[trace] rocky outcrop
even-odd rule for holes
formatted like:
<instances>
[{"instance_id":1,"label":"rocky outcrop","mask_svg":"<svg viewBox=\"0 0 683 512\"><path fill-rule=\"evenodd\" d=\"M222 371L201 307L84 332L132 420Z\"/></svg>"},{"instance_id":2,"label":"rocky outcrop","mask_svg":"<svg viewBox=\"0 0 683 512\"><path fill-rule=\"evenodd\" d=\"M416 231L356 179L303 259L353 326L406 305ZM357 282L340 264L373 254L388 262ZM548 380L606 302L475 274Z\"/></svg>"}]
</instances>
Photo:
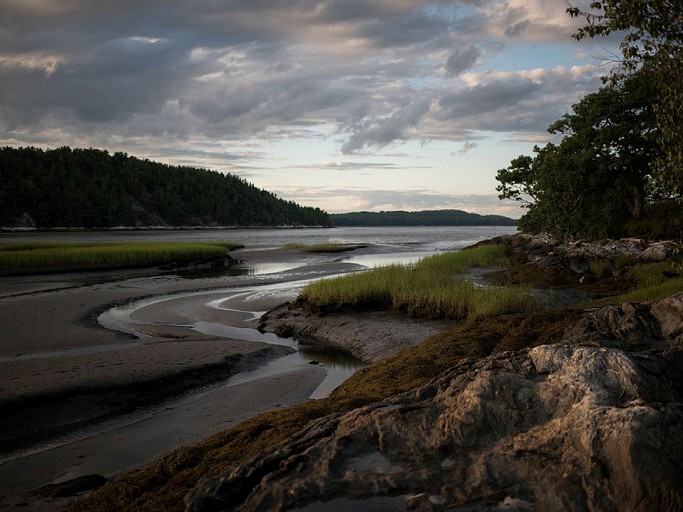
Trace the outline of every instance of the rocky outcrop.
<instances>
[{"instance_id":1,"label":"rocky outcrop","mask_svg":"<svg viewBox=\"0 0 683 512\"><path fill-rule=\"evenodd\" d=\"M568 269L577 274L587 273L590 269L589 265L590 261L604 261L613 264L618 261L623 266L639 262L648 263L667 261L680 251L679 245L671 241L658 241L654 242L637 239L606 240L591 242L580 241L563 243L559 243L547 236L516 235L495 239L501 242L515 246L514 251L518 254L524 254L529 262L541 267L560 267Z\"/></svg>"},{"instance_id":2,"label":"rocky outcrop","mask_svg":"<svg viewBox=\"0 0 683 512\"><path fill-rule=\"evenodd\" d=\"M343 348L364 362L373 362L393 355L404 349L417 344L449 326L453 322L416 319L390 311L377 311L371 312L322 314L309 311L302 308L283 305L267 313L261 318L258 328L264 332L273 332L282 337L294 337L300 344L331 345Z\"/></svg>"},{"instance_id":3,"label":"rocky outcrop","mask_svg":"<svg viewBox=\"0 0 683 512\"><path fill-rule=\"evenodd\" d=\"M442 511L491 509L506 510L595 510L666 511L683 510L683 383L680 359L683 324L683 294L650 304L603 308L590 311L566 330L562 343L495 355L481 360L464 360L424 387L391 398L383 402L312 422L293 438L225 474L204 478L186 498L188 511L234 510L247 511L389 510Z\"/></svg>"}]
</instances>

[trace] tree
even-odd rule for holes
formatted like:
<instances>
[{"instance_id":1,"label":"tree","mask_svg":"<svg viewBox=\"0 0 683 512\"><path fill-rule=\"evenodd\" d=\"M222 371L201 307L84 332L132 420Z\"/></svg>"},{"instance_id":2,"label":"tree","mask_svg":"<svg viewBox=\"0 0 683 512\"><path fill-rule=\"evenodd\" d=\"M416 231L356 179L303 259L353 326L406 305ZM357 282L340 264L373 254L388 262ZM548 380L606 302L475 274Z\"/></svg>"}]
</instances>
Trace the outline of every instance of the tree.
<instances>
[{"instance_id":1,"label":"tree","mask_svg":"<svg viewBox=\"0 0 683 512\"><path fill-rule=\"evenodd\" d=\"M683 115L683 67L683 3L679 0L605 0L591 3L587 12L571 5L567 10L571 17L583 17L587 23L573 36L578 40L588 37L606 36L614 32L626 32L621 44L622 66L611 75L612 83L623 81L630 74L640 69L644 69L651 73L657 86L656 96L658 100L656 112L660 146L664 149L662 154L652 162L658 181L674 193L683 194L683 131L680 126Z\"/></svg>"},{"instance_id":2,"label":"tree","mask_svg":"<svg viewBox=\"0 0 683 512\"><path fill-rule=\"evenodd\" d=\"M103 150L61 148L45 151L34 148L17 148L3 147L0 151L0 226L15 226L28 214L38 227L70 226L81 227L105 227L159 224L163 222L173 225L267 225L275 223L286 225L329 225L329 214L317 208L304 207L281 199L232 175L188 167L175 167L136 158L120 153L112 155Z\"/></svg>"},{"instance_id":3,"label":"tree","mask_svg":"<svg viewBox=\"0 0 683 512\"><path fill-rule=\"evenodd\" d=\"M551 133L558 133L573 139L572 143L577 149L590 152L595 163L609 174L614 183L610 188L621 188L628 200L632 216L638 219L643 213L648 193L652 193L651 163L661 156L658 140L659 132L655 118L656 101L656 84L653 76L643 69L628 76L618 85L601 88L597 93L589 94L573 107L573 114L567 114L548 128Z\"/></svg>"},{"instance_id":4,"label":"tree","mask_svg":"<svg viewBox=\"0 0 683 512\"><path fill-rule=\"evenodd\" d=\"M655 121L652 77L641 70L619 84L605 86L595 93L588 95L572 107L572 111L549 127L549 132L563 136L560 143L534 148L535 157L521 156L511 161L511 165L497 172L499 198L518 200L527 211L518 224L523 230L531 232L549 232L561 238L583 237L592 238L622 235L627 220L642 216L647 200L654 195L650 163L661 154L657 140L658 130Z\"/></svg>"},{"instance_id":5,"label":"tree","mask_svg":"<svg viewBox=\"0 0 683 512\"><path fill-rule=\"evenodd\" d=\"M501 183L495 188L499 193L499 199L511 199L521 202L523 208L528 208L537 202L535 187L537 186L537 182L533 168L534 160L531 156L522 155L512 160L509 167L497 171L496 180ZM535 145L534 152L538 153L541 149Z\"/></svg>"}]
</instances>

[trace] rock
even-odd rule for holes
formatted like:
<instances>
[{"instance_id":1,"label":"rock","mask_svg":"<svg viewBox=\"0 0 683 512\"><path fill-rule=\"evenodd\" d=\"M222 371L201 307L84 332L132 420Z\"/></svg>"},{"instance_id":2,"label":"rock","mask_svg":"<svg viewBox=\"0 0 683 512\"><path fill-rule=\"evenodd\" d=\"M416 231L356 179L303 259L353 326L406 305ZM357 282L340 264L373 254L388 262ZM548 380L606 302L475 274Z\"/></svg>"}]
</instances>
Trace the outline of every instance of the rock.
<instances>
[{"instance_id":1,"label":"rock","mask_svg":"<svg viewBox=\"0 0 683 512\"><path fill-rule=\"evenodd\" d=\"M587 311L581 320L569 326L565 331L563 343L579 345L610 346L630 350L660 350L664 351L683 350L683 292L664 299L648 303L626 303L619 306L609 306Z\"/></svg>"},{"instance_id":2,"label":"rock","mask_svg":"<svg viewBox=\"0 0 683 512\"><path fill-rule=\"evenodd\" d=\"M317 420L288 441L226 474L206 478L186 497L187 511L339 510L350 504L357 510L406 510L435 511L516 504L518 510L683 510L683 406L665 358L630 354L616 348L546 345L524 352L498 354L478 362L464 361L429 384L436 392L409 392L374 405Z\"/></svg>"},{"instance_id":3,"label":"rock","mask_svg":"<svg viewBox=\"0 0 683 512\"><path fill-rule=\"evenodd\" d=\"M678 245L671 241L663 241L661 242L653 243L644 250L637 256L637 260L641 262L659 262L666 261L673 257L680 249Z\"/></svg>"},{"instance_id":4,"label":"rock","mask_svg":"<svg viewBox=\"0 0 683 512\"><path fill-rule=\"evenodd\" d=\"M350 412L317 420L286 442L227 473L204 478L186 498L188 511L236 510L243 511L288 510L391 510L438 511L510 506L512 510L663 510L683 510L683 372L676 362L683 345L683 293L663 300L644 304L631 303L592 310L568 327L560 344L538 346L530 350L498 354L479 361L467 360L448 370L426 386Z\"/></svg>"},{"instance_id":5,"label":"rock","mask_svg":"<svg viewBox=\"0 0 683 512\"><path fill-rule=\"evenodd\" d=\"M272 332L282 337L292 337L308 344L322 346L335 346L343 348L362 361L371 362L393 355L406 348L415 345L451 325L451 322L440 320L428 320L409 318L395 312L383 311L352 313L336 313L328 315L320 315L297 307L291 308L285 305L272 310L262 317L258 329L263 332Z\"/></svg>"},{"instance_id":6,"label":"rock","mask_svg":"<svg viewBox=\"0 0 683 512\"><path fill-rule=\"evenodd\" d=\"M614 262L618 260L647 263L667 261L677 254L681 247L672 241L648 242L638 239L605 240L594 242L585 242L581 241L558 244L544 236L539 237L525 237L518 248L526 254L529 261L543 267L562 267L568 269L577 274L583 274L589 271L589 262L603 260Z\"/></svg>"}]
</instances>

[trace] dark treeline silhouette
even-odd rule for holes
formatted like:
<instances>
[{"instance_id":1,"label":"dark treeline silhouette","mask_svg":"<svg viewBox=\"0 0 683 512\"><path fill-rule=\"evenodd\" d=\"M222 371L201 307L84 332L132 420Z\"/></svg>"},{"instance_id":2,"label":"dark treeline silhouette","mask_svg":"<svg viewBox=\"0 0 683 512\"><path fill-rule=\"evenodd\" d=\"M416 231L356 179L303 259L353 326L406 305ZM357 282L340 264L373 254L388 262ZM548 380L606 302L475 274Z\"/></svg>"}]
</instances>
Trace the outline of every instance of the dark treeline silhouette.
<instances>
[{"instance_id":1,"label":"dark treeline silhouette","mask_svg":"<svg viewBox=\"0 0 683 512\"><path fill-rule=\"evenodd\" d=\"M0 147L0 226L67 227L176 226L329 226L328 214L317 208L304 207L263 190L236 176L197 168L172 166L133 157L123 153L110 154L103 150L62 148L47 150L32 147L20 148Z\"/></svg>"},{"instance_id":2,"label":"dark treeline silhouette","mask_svg":"<svg viewBox=\"0 0 683 512\"><path fill-rule=\"evenodd\" d=\"M481 215L458 210L425 210L427 211L408 212L404 211L358 212L338 214L330 214L331 224L335 226L461 226L500 225L511 226L516 225L516 220L507 217L495 215Z\"/></svg>"}]
</instances>

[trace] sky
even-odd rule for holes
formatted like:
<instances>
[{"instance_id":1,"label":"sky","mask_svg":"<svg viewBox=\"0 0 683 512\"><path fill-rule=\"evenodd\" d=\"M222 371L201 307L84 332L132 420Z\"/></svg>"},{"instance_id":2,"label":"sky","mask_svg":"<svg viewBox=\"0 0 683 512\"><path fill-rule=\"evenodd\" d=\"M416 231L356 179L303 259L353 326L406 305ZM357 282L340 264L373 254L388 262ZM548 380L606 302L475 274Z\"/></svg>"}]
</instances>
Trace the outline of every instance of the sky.
<instances>
[{"instance_id":1,"label":"sky","mask_svg":"<svg viewBox=\"0 0 683 512\"><path fill-rule=\"evenodd\" d=\"M563 0L0 0L0 146L93 147L176 165L187 165L232 173L287 200L329 211L454 209L519 217L523 212L515 202L497 200L495 174L512 159L554 139L546 129L583 96L600 88L609 41L575 41L570 37L581 23L565 14L568 4Z\"/></svg>"}]
</instances>

